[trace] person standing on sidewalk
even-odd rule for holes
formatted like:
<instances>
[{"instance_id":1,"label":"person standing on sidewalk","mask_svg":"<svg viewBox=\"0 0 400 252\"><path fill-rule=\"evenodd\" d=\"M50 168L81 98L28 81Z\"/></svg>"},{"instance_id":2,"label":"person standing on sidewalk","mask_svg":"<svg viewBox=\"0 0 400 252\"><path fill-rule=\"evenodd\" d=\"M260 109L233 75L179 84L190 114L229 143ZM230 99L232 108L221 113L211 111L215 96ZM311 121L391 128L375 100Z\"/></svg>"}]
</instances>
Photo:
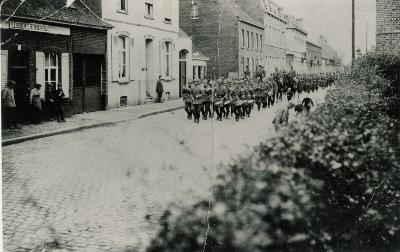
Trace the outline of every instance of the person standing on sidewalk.
<instances>
[{"instance_id":1,"label":"person standing on sidewalk","mask_svg":"<svg viewBox=\"0 0 400 252\"><path fill-rule=\"evenodd\" d=\"M16 121L16 105L14 93L14 88L16 84L14 81L11 80L7 82L7 86L3 90L1 95L3 110L3 112L5 116L5 124L6 128L12 129L14 128L18 128Z\"/></svg>"},{"instance_id":2,"label":"person standing on sidewalk","mask_svg":"<svg viewBox=\"0 0 400 252\"><path fill-rule=\"evenodd\" d=\"M30 97L30 103L32 110L32 123L36 124L40 124L41 122L41 112L42 108L41 101L41 97L40 90L42 86L41 84L35 84L34 88L31 90Z\"/></svg>"},{"instance_id":3,"label":"person standing on sidewalk","mask_svg":"<svg viewBox=\"0 0 400 252\"><path fill-rule=\"evenodd\" d=\"M164 90L163 88L162 77L163 76L159 75L159 78L156 85L157 101L158 103L162 103L162 97Z\"/></svg>"},{"instance_id":4,"label":"person standing on sidewalk","mask_svg":"<svg viewBox=\"0 0 400 252\"><path fill-rule=\"evenodd\" d=\"M54 89L51 96L55 106L57 115L57 121L60 123L66 122L65 119L63 107L63 99L65 96L65 95L62 89L62 85L60 83L58 84L57 85L57 89Z\"/></svg>"}]
</instances>

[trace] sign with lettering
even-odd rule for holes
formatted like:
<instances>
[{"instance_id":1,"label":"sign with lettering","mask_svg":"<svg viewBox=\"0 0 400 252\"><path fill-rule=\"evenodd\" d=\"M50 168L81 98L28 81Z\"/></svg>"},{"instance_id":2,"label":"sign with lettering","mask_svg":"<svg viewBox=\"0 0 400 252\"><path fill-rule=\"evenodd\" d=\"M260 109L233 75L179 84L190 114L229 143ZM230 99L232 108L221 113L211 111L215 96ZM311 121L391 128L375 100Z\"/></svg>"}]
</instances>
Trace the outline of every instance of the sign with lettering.
<instances>
[{"instance_id":1,"label":"sign with lettering","mask_svg":"<svg viewBox=\"0 0 400 252\"><path fill-rule=\"evenodd\" d=\"M2 28L19 30L23 30L37 32L50 33L55 34L66 35L70 35L70 29L66 27L54 26L45 24L22 22L13 21L9 21L8 24L4 24Z\"/></svg>"}]
</instances>

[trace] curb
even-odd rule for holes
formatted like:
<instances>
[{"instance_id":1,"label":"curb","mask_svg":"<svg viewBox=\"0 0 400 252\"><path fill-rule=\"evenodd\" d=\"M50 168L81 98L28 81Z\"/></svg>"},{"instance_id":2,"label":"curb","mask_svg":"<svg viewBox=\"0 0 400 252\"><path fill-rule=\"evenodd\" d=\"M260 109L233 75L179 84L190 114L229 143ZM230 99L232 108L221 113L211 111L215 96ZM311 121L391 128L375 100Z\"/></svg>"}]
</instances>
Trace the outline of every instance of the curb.
<instances>
[{"instance_id":1,"label":"curb","mask_svg":"<svg viewBox=\"0 0 400 252\"><path fill-rule=\"evenodd\" d=\"M126 122L135 120L147 117L154 115L168 112L180 109L185 106L181 105L176 107L165 109L149 112L144 113L135 118L117 121L111 122L104 122L96 123L88 125L69 128L58 130L47 132L31 135L14 138L8 139L2 141L2 147L29 141L38 139L48 137L64 134L71 133L78 131L94 128L107 126L114 125L118 123Z\"/></svg>"},{"instance_id":2,"label":"curb","mask_svg":"<svg viewBox=\"0 0 400 252\"><path fill-rule=\"evenodd\" d=\"M182 105L181 105L171 108L163 110L148 112L142 114L137 118L139 119L147 117L158 114L163 113L169 112L184 108L184 106Z\"/></svg>"}]
</instances>

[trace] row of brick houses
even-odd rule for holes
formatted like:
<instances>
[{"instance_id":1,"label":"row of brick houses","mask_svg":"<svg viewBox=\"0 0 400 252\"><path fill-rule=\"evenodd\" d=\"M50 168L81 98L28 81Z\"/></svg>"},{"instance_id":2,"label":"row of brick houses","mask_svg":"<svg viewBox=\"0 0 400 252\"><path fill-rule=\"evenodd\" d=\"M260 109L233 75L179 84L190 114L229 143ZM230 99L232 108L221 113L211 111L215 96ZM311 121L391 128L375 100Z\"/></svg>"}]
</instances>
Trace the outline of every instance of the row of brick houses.
<instances>
[{"instance_id":1,"label":"row of brick houses","mask_svg":"<svg viewBox=\"0 0 400 252\"><path fill-rule=\"evenodd\" d=\"M29 119L29 100L26 95L36 82L43 85L41 98L46 102L48 86L61 83L66 96L66 109L68 114L88 112L129 105L140 105L155 97L155 87L159 74L163 78L166 99L180 98L182 86L191 80L206 77L208 58L193 45L191 37L179 29L179 9L178 0L115 0L111 1L93 0L75 0L71 5L65 0L43 0L27 1L9 0L2 2L1 10L1 87L4 88L8 80L14 80L17 84L15 89L17 106L21 123Z\"/></svg>"},{"instance_id":2,"label":"row of brick houses","mask_svg":"<svg viewBox=\"0 0 400 252\"><path fill-rule=\"evenodd\" d=\"M257 65L262 65L268 74L278 70L293 70L300 73L311 72L328 72L337 70L337 53L329 46L325 40L316 42L309 41L307 31L303 28L302 19L285 14L283 9L271 0L217 0L213 1L203 0L194 0L200 11L200 17L192 20L187 10L193 5L193 0L180 0L180 26L183 31L193 37L193 43L197 44L202 52L210 59L208 68L210 76L242 76L247 68L253 73Z\"/></svg>"}]
</instances>

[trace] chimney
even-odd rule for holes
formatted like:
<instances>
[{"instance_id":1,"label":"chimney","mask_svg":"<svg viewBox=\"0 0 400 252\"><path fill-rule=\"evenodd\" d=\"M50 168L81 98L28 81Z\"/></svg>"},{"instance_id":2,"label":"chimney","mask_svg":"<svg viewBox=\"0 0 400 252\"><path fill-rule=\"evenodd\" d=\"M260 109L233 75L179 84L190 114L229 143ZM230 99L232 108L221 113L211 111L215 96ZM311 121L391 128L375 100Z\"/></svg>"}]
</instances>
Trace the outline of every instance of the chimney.
<instances>
[{"instance_id":1,"label":"chimney","mask_svg":"<svg viewBox=\"0 0 400 252\"><path fill-rule=\"evenodd\" d=\"M278 7L278 9L280 16L283 16L283 8L282 7Z\"/></svg>"},{"instance_id":2,"label":"chimney","mask_svg":"<svg viewBox=\"0 0 400 252\"><path fill-rule=\"evenodd\" d=\"M296 22L299 27L302 28L303 28L303 19L301 18L296 18Z\"/></svg>"}]
</instances>

